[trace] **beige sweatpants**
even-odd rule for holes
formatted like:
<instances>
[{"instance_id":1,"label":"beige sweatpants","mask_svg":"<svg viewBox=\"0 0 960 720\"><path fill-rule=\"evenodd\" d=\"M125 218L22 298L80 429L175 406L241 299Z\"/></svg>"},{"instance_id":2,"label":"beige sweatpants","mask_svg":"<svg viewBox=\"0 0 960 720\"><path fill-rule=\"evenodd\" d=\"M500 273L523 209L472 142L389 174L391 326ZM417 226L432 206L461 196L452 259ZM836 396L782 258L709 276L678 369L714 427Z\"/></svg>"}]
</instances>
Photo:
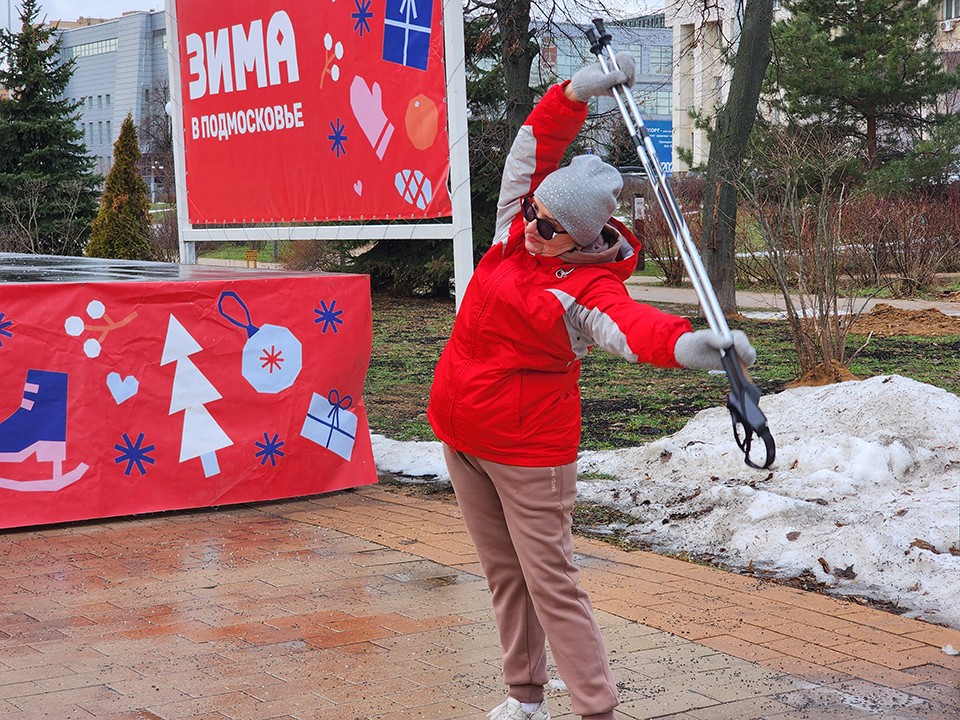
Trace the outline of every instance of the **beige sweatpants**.
<instances>
[{"instance_id":1,"label":"beige sweatpants","mask_svg":"<svg viewBox=\"0 0 960 720\"><path fill-rule=\"evenodd\" d=\"M500 636L504 677L512 697L522 702L539 702L543 697L543 687L548 681L545 641L549 641L559 674L571 692L572 711L591 720L613 720L613 709L619 702L602 637L587 594L578 586L579 570L573 562L572 514L576 493L576 463L552 467L529 468L500 464L455 451L444 444L445 458L458 502L493 597L493 608Z\"/></svg>"}]
</instances>

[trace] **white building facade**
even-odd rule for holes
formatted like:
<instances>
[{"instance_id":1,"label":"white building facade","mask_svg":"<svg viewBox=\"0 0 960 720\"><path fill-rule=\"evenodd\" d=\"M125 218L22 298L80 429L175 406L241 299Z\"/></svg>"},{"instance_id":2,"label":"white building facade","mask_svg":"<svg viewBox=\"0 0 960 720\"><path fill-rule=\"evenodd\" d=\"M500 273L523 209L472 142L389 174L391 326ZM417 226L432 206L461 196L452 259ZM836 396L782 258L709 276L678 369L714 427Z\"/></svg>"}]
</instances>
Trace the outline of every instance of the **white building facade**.
<instances>
[{"instance_id":1,"label":"white building facade","mask_svg":"<svg viewBox=\"0 0 960 720\"><path fill-rule=\"evenodd\" d=\"M706 5L695 0L676 0L666 4L666 24L673 28L673 53L677 60L673 78L673 124L674 168L680 172L690 169L678 158L677 147L690 148L694 165L705 165L709 156L709 144L706 131L696 126L692 113L715 115L717 109L726 99L732 75L732 66L724 60L724 53L730 48L735 54L740 35L745 0L717 0ZM947 70L955 70L960 64L960 0L940 0L936 44ZM960 112L960 93L944 98L949 112ZM779 0L774 0L775 21L782 17Z\"/></svg>"},{"instance_id":2,"label":"white building facade","mask_svg":"<svg viewBox=\"0 0 960 720\"><path fill-rule=\"evenodd\" d=\"M168 76L165 17L162 11L128 13L119 18L61 30L63 60L76 59L74 72L64 94L67 98L81 103L78 123L90 155L95 159L95 171L103 176L109 172L112 163L113 145L119 134L122 122L129 112L138 129L151 104L151 94L166 83Z\"/></svg>"},{"instance_id":3,"label":"white building facade","mask_svg":"<svg viewBox=\"0 0 960 720\"><path fill-rule=\"evenodd\" d=\"M677 155L677 147L691 149L694 165L706 164L709 154L709 144L706 131L696 126L692 113L711 114L725 101L733 69L724 60L724 51L738 41L742 24L742 0L719 0L706 6L694 1L679 0L666 6L666 23L672 27L673 52L677 60L673 78L674 103L673 112L674 169L681 172L690 169Z\"/></svg>"}]
</instances>

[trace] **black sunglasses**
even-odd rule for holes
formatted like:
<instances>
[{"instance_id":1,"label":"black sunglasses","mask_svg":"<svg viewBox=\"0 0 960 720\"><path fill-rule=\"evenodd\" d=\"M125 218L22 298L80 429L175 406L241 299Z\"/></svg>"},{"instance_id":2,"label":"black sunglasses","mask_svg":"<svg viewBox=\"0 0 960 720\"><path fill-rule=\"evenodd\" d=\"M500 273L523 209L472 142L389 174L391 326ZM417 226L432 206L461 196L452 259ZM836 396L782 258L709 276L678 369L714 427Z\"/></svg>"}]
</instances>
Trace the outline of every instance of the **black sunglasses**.
<instances>
[{"instance_id":1,"label":"black sunglasses","mask_svg":"<svg viewBox=\"0 0 960 720\"><path fill-rule=\"evenodd\" d=\"M521 199L521 204L523 216L528 223L536 219L538 232L542 239L549 241L557 234L569 234L564 230L558 229L548 220L538 216L532 202L532 196L527 195Z\"/></svg>"}]
</instances>

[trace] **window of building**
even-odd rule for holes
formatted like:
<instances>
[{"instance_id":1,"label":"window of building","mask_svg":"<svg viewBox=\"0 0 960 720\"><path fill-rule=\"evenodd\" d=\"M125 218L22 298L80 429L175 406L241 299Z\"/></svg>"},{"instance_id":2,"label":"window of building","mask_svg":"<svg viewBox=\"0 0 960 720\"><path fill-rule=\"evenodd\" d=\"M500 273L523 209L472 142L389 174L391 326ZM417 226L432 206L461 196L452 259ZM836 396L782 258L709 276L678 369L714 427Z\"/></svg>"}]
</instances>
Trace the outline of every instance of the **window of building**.
<instances>
[{"instance_id":1,"label":"window of building","mask_svg":"<svg viewBox=\"0 0 960 720\"><path fill-rule=\"evenodd\" d=\"M636 99L640 110L643 115L671 115L672 111L672 93L668 90L658 90L654 91L650 91L637 95Z\"/></svg>"},{"instance_id":2,"label":"window of building","mask_svg":"<svg viewBox=\"0 0 960 720\"><path fill-rule=\"evenodd\" d=\"M98 94L97 99L97 107L102 109L103 105L103 96Z\"/></svg>"},{"instance_id":3,"label":"window of building","mask_svg":"<svg viewBox=\"0 0 960 720\"><path fill-rule=\"evenodd\" d=\"M93 105L93 96L88 96L87 99L87 104L88 108L92 109Z\"/></svg>"},{"instance_id":4,"label":"window of building","mask_svg":"<svg viewBox=\"0 0 960 720\"><path fill-rule=\"evenodd\" d=\"M542 62L550 68L556 68L558 54L556 45L549 39L544 39L541 49Z\"/></svg>"},{"instance_id":5,"label":"window of building","mask_svg":"<svg viewBox=\"0 0 960 720\"><path fill-rule=\"evenodd\" d=\"M106 94L105 97L105 103L108 108L111 104L111 98L110 94Z\"/></svg>"},{"instance_id":6,"label":"window of building","mask_svg":"<svg viewBox=\"0 0 960 720\"><path fill-rule=\"evenodd\" d=\"M106 123L106 135L108 144L113 142L112 137L111 125L111 121L107 120Z\"/></svg>"},{"instance_id":7,"label":"window of building","mask_svg":"<svg viewBox=\"0 0 960 720\"><path fill-rule=\"evenodd\" d=\"M153 30L153 45L160 45L164 50L167 46L166 30L164 29Z\"/></svg>"},{"instance_id":8,"label":"window of building","mask_svg":"<svg viewBox=\"0 0 960 720\"><path fill-rule=\"evenodd\" d=\"M672 47L667 45L661 46L652 46L650 49L650 73L668 75L672 73L673 59Z\"/></svg>"},{"instance_id":9,"label":"window of building","mask_svg":"<svg viewBox=\"0 0 960 720\"><path fill-rule=\"evenodd\" d=\"M98 144L101 145L104 143L103 128L103 123L104 122L100 121L97 123L98 127Z\"/></svg>"},{"instance_id":10,"label":"window of building","mask_svg":"<svg viewBox=\"0 0 960 720\"><path fill-rule=\"evenodd\" d=\"M661 29L665 27L665 18L663 12L657 14L642 16L622 22L612 23L607 23L618 25L625 27L642 28L659 28Z\"/></svg>"},{"instance_id":11,"label":"window of building","mask_svg":"<svg viewBox=\"0 0 960 720\"><path fill-rule=\"evenodd\" d=\"M80 57L96 55L116 51L118 47L118 41L116 37L110 39L97 41L74 46L67 49L73 57Z\"/></svg>"},{"instance_id":12,"label":"window of building","mask_svg":"<svg viewBox=\"0 0 960 720\"><path fill-rule=\"evenodd\" d=\"M960 0L944 0L943 6L944 10L943 15L943 19L955 19L960 18Z\"/></svg>"}]
</instances>

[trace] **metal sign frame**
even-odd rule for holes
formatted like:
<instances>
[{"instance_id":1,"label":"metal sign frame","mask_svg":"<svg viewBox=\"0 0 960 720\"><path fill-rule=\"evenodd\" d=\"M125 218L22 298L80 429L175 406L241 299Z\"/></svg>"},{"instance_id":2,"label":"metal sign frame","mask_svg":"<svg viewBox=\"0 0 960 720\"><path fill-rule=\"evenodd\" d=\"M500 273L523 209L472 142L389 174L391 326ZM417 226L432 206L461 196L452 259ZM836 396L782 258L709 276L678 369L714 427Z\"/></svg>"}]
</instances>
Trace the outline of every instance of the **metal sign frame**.
<instances>
[{"instance_id":1,"label":"metal sign frame","mask_svg":"<svg viewBox=\"0 0 960 720\"><path fill-rule=\"evenodd\" d=\"M364 224L310 226L306 225L242 226L227 228L212 228L191 225L188 215L185 166L182 94L178 35L177 0L167 0L165 13L170 84L170 113L173 124L173 141L180 261L191 265L197 262L196 245L201 242L223 241L334 240L409 240L450 238L453 243L455 289L457 308L473 271L473 249L468 149L463 12L459 0L444 0L442 5L447 102L447 122L450 158L449 185L452 209L451 221L379 224L374 221Z\"/></svg>"}]
</instances>

